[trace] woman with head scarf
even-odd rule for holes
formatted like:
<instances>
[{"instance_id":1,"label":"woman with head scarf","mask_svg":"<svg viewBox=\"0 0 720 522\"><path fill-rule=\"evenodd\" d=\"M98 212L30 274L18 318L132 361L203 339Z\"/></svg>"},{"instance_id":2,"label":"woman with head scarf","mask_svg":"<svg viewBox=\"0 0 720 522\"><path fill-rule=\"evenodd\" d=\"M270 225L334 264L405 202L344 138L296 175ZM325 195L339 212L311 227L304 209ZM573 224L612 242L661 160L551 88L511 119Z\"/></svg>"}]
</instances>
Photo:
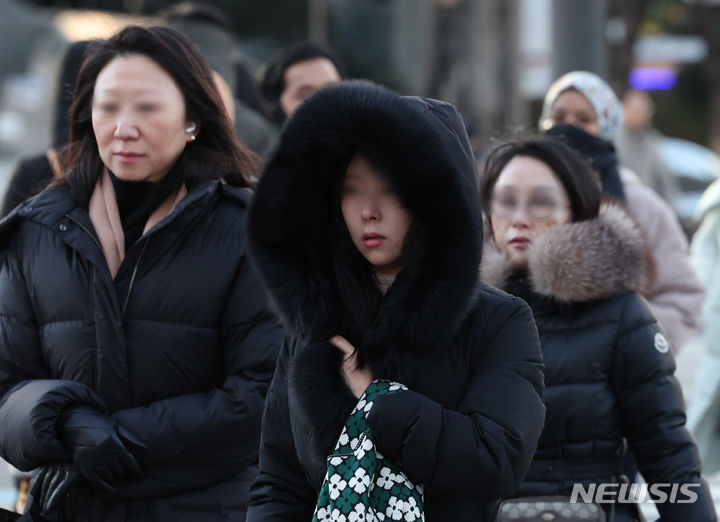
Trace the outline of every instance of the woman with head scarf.
<instances>
[{"instance_id":1,"label":"woman with head scarf","mask_svg":"<svg viewBox=\"0 0 720 522\"><path fill-rule=\"evenodd\" d=\"M553 138L561 140L584 155L599 174L603 193L626 204L627 210L640 227L654 258L657 272L654 284L643 293L675 352L679 351L697 326L704 292L690 261L687 240L671 207L627 169L620 168L612 141L620 130L623 122L622 105L613 91L601 78L591 72L575 71L563 75L551 86L546 95L539 123L540 130Z\"/></svg>"}]
</instances>

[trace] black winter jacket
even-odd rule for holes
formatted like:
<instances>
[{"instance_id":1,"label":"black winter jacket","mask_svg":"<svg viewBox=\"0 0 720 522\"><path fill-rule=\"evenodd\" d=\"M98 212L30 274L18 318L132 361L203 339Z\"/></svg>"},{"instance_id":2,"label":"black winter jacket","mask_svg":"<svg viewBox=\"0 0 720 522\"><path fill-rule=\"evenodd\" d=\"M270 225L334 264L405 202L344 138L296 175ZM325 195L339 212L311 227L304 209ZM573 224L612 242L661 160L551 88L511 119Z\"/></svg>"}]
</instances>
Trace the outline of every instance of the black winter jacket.
<instances>
[{"instance_id":1,"label":"black winter jacket","mask_svg":"<svg viewBox=\"0 0 720 522\"><path fill-rule=\"evenodd\" d=\"M534 239L528 251L529 264L526 277L513 275L509 260L488 243L483 260L483 279L525 299L531 306L539 332L546 369L545 385L546 421L532 465L516 496L549 495L570 495L575 482L583 485L608 483L622 474L621 457L627 443L637 459L640 471L649 484L697 484L690 489L698 495L697 503L657 503L663 521L699 521L716 520L708 486L700 476L700 462L694 441L685 427L684 404L680 386L674 375L675 365L672 353L647 304L637 292L651 284L653 265L641 234L625 211L616 206L603 206L599 219L553 227ZM617 521L628 512L629 505L619 505ZM672 488L664 485L667 495Z\"/></svg>"},{"instance_id":2,"label":"black winter jacket","mask_svg":"<svg viewBox=\"0 0 720 522\"><path fill-rule=\"evenodd\" d=\"M380 453L398 462L410 479L425 486L425 514L427 522L493 520L497 499L516 491L534 451L545 413L541 398L543 375L537 335L529 310L522 301L478 282L482 235L475 166L460 116L451 105L433 100L405 98L369 83L353 82L325 89L304 103L287 125L279 147L261 177L249 219L250 249L288 334L266 404L260 454L260 474L252 489L248 521L310 521L332 449L356 400L340 375L341 352L326 341L334 334L343 334L339 316L343 308L333 275L331 215L338 181L355 149L378 152L373 164L382 164L392 186L418 226L427 232L421 259L401 272L387 293L373 326L356 345L360 359L378 377L402 382L411 390L377 398L368 422ZM348 267L335 267L341 279Z\"/></svg>"},{"instance_id":3,"label":"black winter jacket","mask_svg":"<svg viewBox=\"0 0 720 522\"><path fill-rule=\"evenodd\" d=\"M0 445L1 456L23 471L70 457L57 436L54 425L65 406L86 403L109 415L148 446L138 458L145 475L141 479L113 484L119 493L111 499L87 484L65 501L68 521L170 520L177 521L244 520L249 485L255 475L262 409L282 339L281 329L268 309L260 283L246 256L244 217L251 192L208 180L195 187L168 216L131 247L113 281L87 212L75 204L66 188L48 189L13 212L0 225Z\"/></svg>"}]
</instances>

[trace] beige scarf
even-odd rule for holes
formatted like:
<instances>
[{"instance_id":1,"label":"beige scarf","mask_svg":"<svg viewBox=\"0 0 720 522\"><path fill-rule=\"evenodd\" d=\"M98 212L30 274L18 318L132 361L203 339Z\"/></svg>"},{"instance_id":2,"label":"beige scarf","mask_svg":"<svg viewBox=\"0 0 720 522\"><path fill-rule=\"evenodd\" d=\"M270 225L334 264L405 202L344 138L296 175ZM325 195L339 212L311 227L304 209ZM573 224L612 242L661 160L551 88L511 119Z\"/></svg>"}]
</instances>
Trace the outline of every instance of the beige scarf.
<instances>
[{"instance_id":1,"label":"beige scarf","mask_svg":"<svg viewBox=\"0 0 720 522\"><path fill-rule=\"evenodd\" d=\"M98 179L89 202L89 215L98 237L111 274L114 278L125 256L125 241L114 189L108 173L105 169ZM184 183L153 211L144 227L143 234L145 234L163 219L172 213L176 206L188 194Z\"/></svg>"}]
</instances>

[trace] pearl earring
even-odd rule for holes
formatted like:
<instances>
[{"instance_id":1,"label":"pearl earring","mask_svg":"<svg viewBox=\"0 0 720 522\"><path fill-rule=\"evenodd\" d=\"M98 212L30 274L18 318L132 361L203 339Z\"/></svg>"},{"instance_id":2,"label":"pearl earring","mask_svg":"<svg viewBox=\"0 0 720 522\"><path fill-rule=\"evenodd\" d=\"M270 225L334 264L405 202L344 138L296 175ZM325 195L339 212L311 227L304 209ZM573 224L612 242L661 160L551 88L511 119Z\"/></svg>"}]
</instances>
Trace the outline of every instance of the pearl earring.
<instances>
[{"instance_id":1,"label":"pearl earring","mask_svg":"<svg viewBox=\"0 0 720 522\"><path fill-rule=\"evenodd\" d=\"M191 133L195 131L197 127L195 123L196 122L192 122L190 126L185 129L187 133Z\"/></svg>"}]
</instances>

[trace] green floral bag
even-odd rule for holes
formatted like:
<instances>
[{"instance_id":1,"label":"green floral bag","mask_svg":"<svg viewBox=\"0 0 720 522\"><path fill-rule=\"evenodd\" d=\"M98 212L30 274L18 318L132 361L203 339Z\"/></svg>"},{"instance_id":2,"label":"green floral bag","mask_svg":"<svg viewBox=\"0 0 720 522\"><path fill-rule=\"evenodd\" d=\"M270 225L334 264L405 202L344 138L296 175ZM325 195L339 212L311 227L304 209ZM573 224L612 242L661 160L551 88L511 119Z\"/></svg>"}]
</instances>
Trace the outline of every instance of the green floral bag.
<instances>
[{"instance_id":1,"label":"green floral bag","mask_svg":"<svg viewBox=\"0 0 720 522\"><path fill-rule=\"evenodd\" d=\"M380 395L394 393L408 389L402 385L388 381L376 380L368 387L345 424L334 451L328 458L328 469L320 491L312 522L372 522L390 520L401 520L405 522L424 521L423 494L423 485L413 485L397 464L383 457L376 449L366 418L373 405L373 400Z\"/></svg>"}]
</instances>

